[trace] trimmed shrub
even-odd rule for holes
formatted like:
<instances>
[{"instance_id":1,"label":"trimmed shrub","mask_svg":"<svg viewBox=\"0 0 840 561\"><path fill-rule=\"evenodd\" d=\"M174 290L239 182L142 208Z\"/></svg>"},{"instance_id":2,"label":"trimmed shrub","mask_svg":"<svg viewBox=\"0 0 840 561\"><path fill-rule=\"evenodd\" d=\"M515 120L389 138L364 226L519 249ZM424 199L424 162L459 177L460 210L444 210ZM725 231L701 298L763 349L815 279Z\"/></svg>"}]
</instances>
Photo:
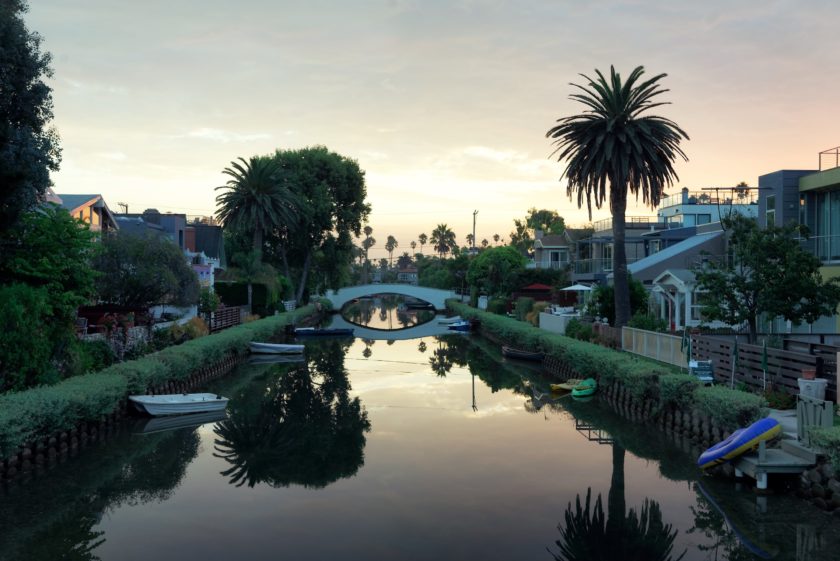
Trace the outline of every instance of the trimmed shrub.
<instances>
[{"instance_id":1,"label":"trimmed shrub","mask_svg":"<svg viewBox=\"0 0 840 561\"><path fill-rule=\"evenodd\" d=\"M817 427L811 427L808 429L812 445L817 447L825 453L836 470L840 471L840 426L836 426L827 428Z\"/></svg>"},{"instance_id":2,"label":"trimmed shrub","mask_svg":"<svg viewBox=\"0 0 840 561\"><path fill-rule=\"evenodd\" d=\"M51 436L60 431L69 429L84 421L98 421L115 411L126 396L135 393L145 393L147 389L169 381L183 380L200 368L214 364L226 356L245 353L251 340L267 340L283 329L286 324L293 323L315 313L315 306L306 306L290 312L230 328L219 333L189 341L181 345L170 347L135 360L113 365L100 372L69 378L55 385L34 388L19 392L0 395L0 459L14 454L19 446L39 438Z\"/></svg>"},{"instance_id":3,"label":"trimmed shrub","mask_svg":"<svg viewBox=\"0 0 840 561\"><path fill-rule=\"evenodd\" d=\"M516 318L520 321L524 321L527 314L531 312L534 306L534 299L529 297L523 297L518 298L515 305L515 311L514 311Z\"/></svg>"},{"instance_id":4,"label":"trimmed shrub","mask_svg":"<svg viewBox=\"0 0 840 561\"><path fill-rule=\"evenodd\" d=\"M695 399L693 394L701 385L699 381L695 376L684 374L664 374L659 379L659 398L660 404L664 407L673 406L678 409L682 409L693 404Z\"/></svg>"},{"instance_id":5,"label":"trimmed shrub","mask_svg":"<svg viewBox=\"0 0 840 561\"><path fill-rule=\"evenodd\" d=\"M507 312L507 300L498 298L494 298L489 300L487 306L487 312L498 315L505 315Z\"/></svg>"},{"instance_id":6,"label":"trimmed shrub","mask_svg":"<svg viewBox=\"0 0 840 561\"><path fill-rule=\"evenodd\" d=\"M767 415L766 402L761 396L730 389L722 386L698 387L695 392L695 408L702 413L707 414L718 423L721 428L732 431L740 427L744 427Z\"/></svg>"}]
</instances>

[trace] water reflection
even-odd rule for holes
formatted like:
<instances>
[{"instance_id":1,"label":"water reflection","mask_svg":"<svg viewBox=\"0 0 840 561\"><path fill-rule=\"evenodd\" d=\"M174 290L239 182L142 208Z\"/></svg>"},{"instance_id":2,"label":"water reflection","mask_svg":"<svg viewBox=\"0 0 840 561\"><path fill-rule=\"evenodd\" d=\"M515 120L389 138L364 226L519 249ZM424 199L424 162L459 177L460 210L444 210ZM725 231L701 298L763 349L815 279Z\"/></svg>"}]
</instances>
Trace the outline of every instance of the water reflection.
<instances>
[{"instance_id":1,"label":"water reflection","mask_svg":"<svg viewBox=\"0 0 840 561\"><path fill-rule=\"evenodd\" d=\"M342 316L349 322L361 326L375 329L392 330L406 329L427 323L435 317L435 311L426 307L420 302L395 294L378 294L370 297L356 299L345 306L342 310Z\"/></svg>"},{"instance_id":2,"label":"water reflection","mask_svg":"<svg viewBox=\"0 0 840 561\"><path fill-rule=\"evenodd\" d=\"M214 428L216 456L223 458L231 466L221 473L234 485L253 487L259 483L266 483L274 487L284 487L295 484L313 488L322 488L339 479L354 476L364 462L365 433L370 430L370 423L358 397L349 399L350 386L344 364L344 352L350 343L335 340L307 349L308 364L294 369L271 380L258 400L242 400L229 408L229 417Z\"/></svg>"}]
</instances>

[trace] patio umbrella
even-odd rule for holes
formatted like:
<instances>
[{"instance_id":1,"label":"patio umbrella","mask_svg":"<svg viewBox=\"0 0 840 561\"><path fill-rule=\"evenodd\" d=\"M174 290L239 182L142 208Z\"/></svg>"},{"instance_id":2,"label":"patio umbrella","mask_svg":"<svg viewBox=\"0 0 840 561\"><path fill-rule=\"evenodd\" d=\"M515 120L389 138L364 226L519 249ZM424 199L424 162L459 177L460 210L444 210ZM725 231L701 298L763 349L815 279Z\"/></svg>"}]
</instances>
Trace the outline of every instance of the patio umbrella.
<instances>
[{"instance_id":1,"label":"patio umbrella","mask_svg":"<svg viewBox=\"0 0 840 561\"><path fill-rule=\"evenodd\" d=\"M561 291L570 291L585 292L592 291L593 288L585 285L579 284L574 284L574 285L561 289Z\"/></svg>"}]
</instances>

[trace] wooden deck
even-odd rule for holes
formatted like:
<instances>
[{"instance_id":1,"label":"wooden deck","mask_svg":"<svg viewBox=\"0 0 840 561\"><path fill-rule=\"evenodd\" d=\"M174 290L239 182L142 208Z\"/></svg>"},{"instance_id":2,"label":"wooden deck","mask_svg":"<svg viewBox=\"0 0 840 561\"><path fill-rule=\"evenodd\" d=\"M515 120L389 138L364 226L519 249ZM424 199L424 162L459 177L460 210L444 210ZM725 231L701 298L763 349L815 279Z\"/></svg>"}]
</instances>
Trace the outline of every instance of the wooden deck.
<instances>
[{"instance_id":1,"label":"wooden deck","mask_svg":"<svg viewBox=\"0 0 840 561\"><path fill-rule=\"evenodd\" d=\"M767 479L770 474L798 474L814 466L815 463L789 449L767 449L765 443L761 442L758 450L741 456L734 460L733 464L736 470L736 476L748 475L756 480L758 490L767 490Z\"/></svg>"}]
</instances>

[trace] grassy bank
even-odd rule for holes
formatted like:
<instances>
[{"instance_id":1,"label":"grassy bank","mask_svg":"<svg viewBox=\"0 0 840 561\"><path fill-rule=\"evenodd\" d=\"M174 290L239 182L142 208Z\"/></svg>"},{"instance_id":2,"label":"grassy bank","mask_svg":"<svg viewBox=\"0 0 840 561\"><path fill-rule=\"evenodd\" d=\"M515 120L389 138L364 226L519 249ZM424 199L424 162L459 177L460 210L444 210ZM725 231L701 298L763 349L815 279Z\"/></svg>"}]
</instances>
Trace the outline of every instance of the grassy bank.
<instances>
[{"instance_id":1,"label":"grassy bank","mask_svg":"<svg viewBox=\"0 0 840 561\"><path fill-rule=\"evenodd\" d=\"M509 344L518 348L543 352L564 362L584 377L597 377L603 386L619 381L639 400L652 400L659 404L660 410L672 406L682 409L695 409L707 415L723 429L731 431L758 419L766 414L766 402L760 396L719 386L703 387L691 376L684 374L677 368L627 353L606 348L539 329L526 322L482 311L450 299L446 306L463 317L480 319L482 330Z\"/></svg>"},{"instance_id":2,"label":"grassy bank","mask_svg":"<svg viewBox=\"0 0 840 561\"><path fill-rule=\"evenodd\" d=\"M227 356L246 353L250 340L265 341L276 335L288 324L297 322L316 313L315 307L311 305L290 312L240 325L215 334L203 337L147 355L139 359L114 365L99 372L70 378L52 386L44 386L0 396L0 459L13 455L21 445L68 430L83 422L97 422L116 411L128 394L146 393L147 389L167 382L184 380L197 370L215 364Z\"/></svg>"}]
</instances>

